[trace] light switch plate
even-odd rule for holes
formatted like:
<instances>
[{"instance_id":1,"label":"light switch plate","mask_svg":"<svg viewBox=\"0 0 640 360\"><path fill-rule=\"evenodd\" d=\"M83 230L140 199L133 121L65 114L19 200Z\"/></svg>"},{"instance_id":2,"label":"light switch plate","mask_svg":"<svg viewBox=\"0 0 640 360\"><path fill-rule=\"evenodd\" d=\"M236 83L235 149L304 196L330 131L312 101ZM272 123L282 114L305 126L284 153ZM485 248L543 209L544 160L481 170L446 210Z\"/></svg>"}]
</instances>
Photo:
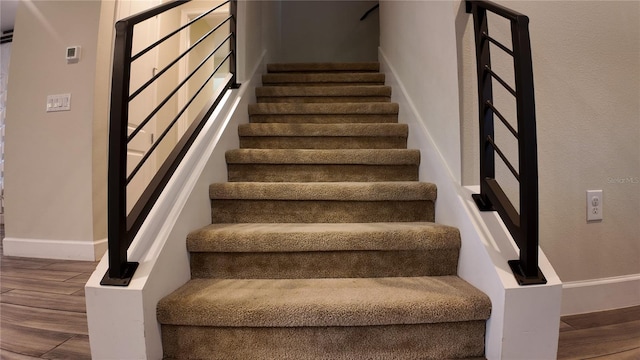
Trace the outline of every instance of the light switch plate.
<instances>
[{"instance_id":1,"label":"light switch plate","mask_svg":"<svg viewBox=\"0 0 640 360\"><path fill-rule=\"evenodd\" d=\"M71 94L59 94L57 95L51 95L47 96L46 112L69 111L71 108Z\"/></svg>"}]
</instances>

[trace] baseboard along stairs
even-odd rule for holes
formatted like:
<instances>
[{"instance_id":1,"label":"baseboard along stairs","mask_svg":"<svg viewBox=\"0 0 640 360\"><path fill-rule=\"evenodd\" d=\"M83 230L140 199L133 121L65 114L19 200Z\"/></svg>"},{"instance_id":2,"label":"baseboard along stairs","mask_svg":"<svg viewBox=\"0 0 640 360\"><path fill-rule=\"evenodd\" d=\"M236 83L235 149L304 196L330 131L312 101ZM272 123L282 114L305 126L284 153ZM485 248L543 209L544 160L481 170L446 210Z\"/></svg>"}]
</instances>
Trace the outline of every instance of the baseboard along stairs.
<instances>
[{"instance_id":1,"label":"baseboard along stairs","mask_svg":"<svg viewBox=\"0 0 640 360\"><path fill-rule=\"evenodd\" d=\"M418 181L419 151L407 149L408 126L398 123L398 105L390 102L391 91L377 63L316 63L312 64L270 64L262 86L256 89L257 103L249 105L250 123L239 126L240 148L227 152L228 182L211 184L212 224L189 234L186 244L190 253L192 280L159 302L156 314L161 325L164 356L168 359L413 359L484 358L485 324L492 308L488 297L456 275L460 242L458 229L435 223L436 185Z\"/></svg>"}]
</instances>

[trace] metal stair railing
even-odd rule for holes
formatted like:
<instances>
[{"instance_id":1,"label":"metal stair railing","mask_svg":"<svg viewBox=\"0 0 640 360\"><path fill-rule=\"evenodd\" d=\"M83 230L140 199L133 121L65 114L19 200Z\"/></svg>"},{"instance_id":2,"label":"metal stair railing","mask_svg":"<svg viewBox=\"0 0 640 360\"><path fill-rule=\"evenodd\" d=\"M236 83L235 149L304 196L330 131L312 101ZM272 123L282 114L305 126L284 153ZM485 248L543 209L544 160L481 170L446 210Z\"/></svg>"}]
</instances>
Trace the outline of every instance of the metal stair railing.
<instances>
[{"instance_id":1,"label":"metal stair railing","mask_svg":"<svg viewBox=\"0 0 640 360\"><path fill-rule=\"evenodd\" d=\"M135 26L144 21L168 12L190 2L190 0L174 0L118 21L115 26L116 34L113 64L109 134L108 185L108 252L109 268L100 285L128 286L138 265L136 262L129 262L127 258L127 250L166 185L202 128L224 96L228 89L239 87L236 76L236 42L237 0L228 0L217 4L137 53L132 55ZM160 46L198 21L228 5L229 14L224 20L158 72L137 89L131 89L131 78L132 64L144 55ZM127 198L127 187L136 176L158 146L205 87L212 86L212 79L225 63L228 63L229 70L222 85L216 88L213 96L202 109L195 109L198 114L172 149L164 162L156 170L150 182L127 214L127 203L136 200ZM207 49L208 53L197 67L176 85L165 99L149 106L153 109L132 133L128 134L129 118L129 109L131 101L168 73L170 69L175 70L176 65L196 48L202 49L204 39L211 38L223 30L225 24L228 24L229 32L221 35L225 37L214 49ZM188 83L198 89L184 104L132 171L127 171L127 146L139 135L142 128L150 122L169 101L176 100L176 95ZM222 59L203 83L197 83L194 75L208 61L213 60L214 54ZM229 50L226 54L217 55L224 44L228 44Z\"/></svg>"},{"instance_id":2,"label":"metal stair railing","mask_svg":"<svg viewBox=\"0 0 640 360\"><path fill-rule=\"evenodd\" d=\"M546 280L538 266L539 232L538 176L535 108L530 38L528 28L529 20L527 16L490 1L472 1L466 0L467 13L473 13L477 68L480 139L480 194L474 194L473 198L481 211L497 211L520 250L519 259L507 261L520 285L546 284ZM495 140L494 127L494 114L517 140L518 146L518 169L511 164ZM496 153L519 183L519 212L514 206L496 179L495 164ZM493 100L493 79L515 98L517 122L517 130L512 126L498 109ZM515 89L511 86L491 68L490 44L494 45L500 50L513 58ZM488 11L508 20L511 26L512 50L489 35Z\"/></svg>"}]
</instances>

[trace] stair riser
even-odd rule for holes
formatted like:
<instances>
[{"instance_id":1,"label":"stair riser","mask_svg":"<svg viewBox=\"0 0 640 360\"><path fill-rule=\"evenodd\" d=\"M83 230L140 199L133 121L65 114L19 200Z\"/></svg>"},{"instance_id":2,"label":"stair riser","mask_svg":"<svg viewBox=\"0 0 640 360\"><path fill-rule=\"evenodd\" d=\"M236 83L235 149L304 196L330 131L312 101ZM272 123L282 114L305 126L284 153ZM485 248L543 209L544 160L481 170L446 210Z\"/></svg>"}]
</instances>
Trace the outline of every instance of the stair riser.
<instances>
[{"instance_id":1,"label":"stair riser","mask_svg":"<svg viewBox=\"0 0 640 360\"><path fill-rule=\"evenodd\" d=\"M484 353L484 341L485 321L480 321L429 324L343 327L299 327L283 328L209 327L162 325L163 350L165 358L216 359L234 360L269 359L427 359L483 358Z\"/></svg>"},{"instance_id":2,"label":"stair riser","mask_svg":"<svg viewBox=\"0 0 640 360\"><path fill-rule=\"evenodd\" d=\"M329 182L347 181L351 182L406 181L418 181L418 165L379 165L375 166L369 165L305 165L287 164L283 165L275 164L228 164L228 181L233 182Z\"/></svg>"},{"instance_id":3,"label":"stair riser","mask_svg":"<svg viewBox=\"0 0 640 360\"><path fill-rule=\"evenodd\" d=\"M358 136L352 137L348 136L340 137L323 136L315 137L305 136L301 137L289 136L240 136L240 148L247 149L407 149L407 137L373 136L368 137L362 136Z\"/></svg>"},{"instance_id":4,"label":"stair riser","mask_svg":"<svg viewBox=\"0 0 640 360\"><path fill-rule=\"evenodd\" d=\"M263 86L284 86L295 87L306 86L317 87L321 86L325 87L330 86L338 86L342 87L351 86L382 86L385 84L384 81L369 81L353 82L345 81L325 82L303 81L278 82L277 80L272 80L268 79L266 82L263 78Z\"/></svg>"},{"instance_id":5,"label":"stair riser","mask_svg":"<svg viewBox=\"0 0 640 360\"><path fill-rule=\"evenodd\" d=\"M258 114L254 115L250 115L250 123L277 123L300 124L337 124L360 123L398 123L398 114L382 114L360 115L338 114L333 115L311 114L307 115L303 114Z\"/></svg>"},{"instance_id":6,"label":"stair riser","mask_svg":"<svg viewBox=\"0 0 640 360\"><path fill-rule=\"evenodd\" d=\"M255 91L257 97L333 97L390 97L392 92L391 87L385 86L367 86L355 84L357 85L346 87L342 86L338 87L330 86L319 87L299 86L269 86L257 87Z\"/></svg>"},{"instance_id":7,"label":"stair riser","mask_svg":"<svg viewBox=\"0 0 640 360\"><path fill-rule=\"evenodd\" d=\"M417 276L438 276L455 275L457 268L458 248L424 251L411 250L399 251L341 251L317 252L248 253L191 253L191 272L193 278L246 278L257 279L278 278L282 279L305 278L384 277Z\"/></svg>"},{"instance_id":8,"label":"stair riser","mask_svg":"<svg viewBox=\"0 0 640 360\"><path fill-rule=\"evenodd\" d=\"M384 85L385 81L385 75L378 73L366 73L318 74L275 74L264 74L262 77L262 84L265 86L314 86L318 85L325 86L341 86L345 85L349 86L360 85L369 86Z\"/></svg>"},{"instance_id":9,"label":"stair riser","mask_svg":"<svg viewBox=\"0 0 640 360\"><path fill-rule=\"evenodd\" d=\"M274 200L217 200L212 200L212 223L316 223L383 222L401 222L434 221L434 202L429 200L419 201L325 201L321 200L311 201L302 201L290 200L286 201Z\"/></svg>"},{"instance_id":10,"label":"stair riser","mask_svg":"<svg viewBox=\"0 0 640 360\"><path fill-rule=\"evenodd\" d=\"M384 96L308 96L260 96L256 98L258 103L352 103L375 102L391 102L390 97Z\"/></svg>"},{"instance_id":11,"label":"stair riser","mask_svg":"<svg viewBox=\"0 0 640 360\"><path fill-rule=\"evenodd\" d=\"M362 62L358 63L273 63L267 64L267 69L268 73L315 73L319 72L324 73L334 73L347 72L351 73L362 72L379 72L380 68L379 64L374 62Z\"/></svg>"}]
</instances>

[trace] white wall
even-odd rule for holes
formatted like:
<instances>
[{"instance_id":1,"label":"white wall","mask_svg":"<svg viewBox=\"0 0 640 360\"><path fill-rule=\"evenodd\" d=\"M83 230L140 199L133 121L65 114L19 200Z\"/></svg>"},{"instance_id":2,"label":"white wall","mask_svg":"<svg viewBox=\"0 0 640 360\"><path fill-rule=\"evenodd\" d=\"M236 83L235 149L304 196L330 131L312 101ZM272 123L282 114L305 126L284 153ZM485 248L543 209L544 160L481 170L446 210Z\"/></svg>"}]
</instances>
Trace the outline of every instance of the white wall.
<instances>
[{"instance_id":1,"label":"white wall","mask_svg":"<svg viewBox=\"0 0 640 360\"><path fill-rule=\"evenodd\" d=\"M283 62L322 62L351 61L377 61L377 49L379 42L379 14L378 10L373 11L365 20L359 21L360 17L375 5L378 1L282 1L282 52L279 60Z\"/></svg>"},{"instance_id":2,"label":"white wall","mask_svg":"<svg viewBox=\"0 0 640 360\"><path fill-rule=\"evenodd\" d=\"M532 46L537 117L540 194L540 243L566 287L563 314L640 304L640 222L640 133L640 1L557 1L540 3L535 1L497 1L529 17ZM472 21L470 15L458 15L457 22L459 72L464 95L461 99L464 166L464 183L477 184L477 101L475 95L475 57L473 50ZM604 193L604 221L586 223L586 190L602 189ZM507 28L490 25L490 34L500 38L509 39ZM612 298L624 297L626 301L606 302L601 296L612 288L621 289L610 294ZM568 296L578 288L581 296Z\"/></svg>"},{"instance_id":3,"label":"white wall","mask_svg":"<svg viewBox=\"0 0 640 360\"><path fill-rule=\"evenodd\" d=\"M453 178L461 181L459 108L456 57L456 47L453 4L447 1L381 1L380 26L380 47L396 67L399 77L406 87L408 93L425 123L424 126L430 131L437 146L442 155Z\"/></svg>"},{"instance_id":4,"label":"white wall","mask_svg":"<svg viewBox=\"0 0 640 360\"><path fill-rule=\"evenodd\" d=\"M93 260L104 251L104 232L94 228L94 191L92 184L94 100L97 69L98 27L101 11L101 1L66 2L62 1L30 1L20 2L17 12L10 72L11 81L8 91L6 127L6 234L4 249L6 255L83 259ZM47 95L71 93L71 111L47 113L45 109ZM73 64L66 64L64 48L79 44L82 48L80 62Z\"/></svg>"}]
</instances>

